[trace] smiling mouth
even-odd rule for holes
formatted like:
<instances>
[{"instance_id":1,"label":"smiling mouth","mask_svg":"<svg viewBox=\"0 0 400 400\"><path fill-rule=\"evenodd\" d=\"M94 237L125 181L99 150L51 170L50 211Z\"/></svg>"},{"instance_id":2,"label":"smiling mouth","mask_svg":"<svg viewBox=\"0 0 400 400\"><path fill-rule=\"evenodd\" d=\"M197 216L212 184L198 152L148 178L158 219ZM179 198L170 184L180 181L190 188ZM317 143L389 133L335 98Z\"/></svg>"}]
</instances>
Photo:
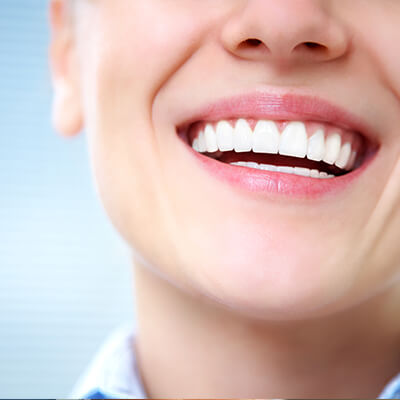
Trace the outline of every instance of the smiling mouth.
<instances>
[{"instance_id":1,"label":"smiling mouth","mask_svg":"<svg viewBox=\"0 0 400 400\"><path fill-rule=\"evenodd\" d=\"M279 88L269 88L220 99L196 110L189 107L182 113L181 122L176 125L176 132L196 161L198 166L222 183L226 183L242 191L272 195L286 195L290 198L311 199L338 192L350 186L372 163L380 148L379 135L369 124L356 115L321 98L297 91Z\"/></svg>"},{"instance_id":2,"label":"smiling mouth","mask_svg":"<svg viewBox=\"0 0 400 400\"><path fill-rule=\"evenodd\" d=\"M309 121L279 121L259 119L237 118L217 121L198 121L190 125L185 132L187 142L197 152L207 157L232 166L297 175L315 179L327 179L345 175L362 165L365 158L367 146L364 138L358 133L325 123Z\"/></svg>"}]
</instances>

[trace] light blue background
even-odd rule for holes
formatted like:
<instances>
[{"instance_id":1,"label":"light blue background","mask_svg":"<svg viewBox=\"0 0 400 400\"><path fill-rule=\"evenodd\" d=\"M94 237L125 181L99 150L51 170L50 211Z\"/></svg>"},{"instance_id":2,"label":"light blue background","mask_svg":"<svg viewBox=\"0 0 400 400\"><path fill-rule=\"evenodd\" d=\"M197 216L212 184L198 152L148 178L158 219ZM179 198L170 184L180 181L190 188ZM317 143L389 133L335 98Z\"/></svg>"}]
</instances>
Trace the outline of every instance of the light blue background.
<instances>
[{"instance_id":1,"label":"light blue background","mask_svg":"<svg viewBox=\"0 0 400 400\"><path fill-rule=\"evenodd\" d=\"M68 141L56 135L50 125L50 111L51 91L47 60L48 31L47 24L47 0L0 0L0 398L39 398L64 397L68 395L75 381L108 333L120 323L132 318L131 276L128 252L111 227L96 197L89 169L84 136Z\"/></svg>"}]
</instances>

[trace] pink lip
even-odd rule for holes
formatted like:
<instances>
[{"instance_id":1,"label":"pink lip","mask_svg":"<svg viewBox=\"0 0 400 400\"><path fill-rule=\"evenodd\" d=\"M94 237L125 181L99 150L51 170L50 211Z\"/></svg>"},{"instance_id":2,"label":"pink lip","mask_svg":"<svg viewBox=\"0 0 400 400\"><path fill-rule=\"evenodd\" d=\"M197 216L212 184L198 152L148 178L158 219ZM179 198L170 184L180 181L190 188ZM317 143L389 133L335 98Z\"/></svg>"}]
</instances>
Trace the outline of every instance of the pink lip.
<instances>
[{"instance_id":1,"label":"pink lip","mask_svg":"<svg viewBox=\"0 0 400 400\"><path fill-rule=\"evenodd\" d=\"M334 178L320 179L304 177L298 175L276 172L272 172L227 164L213 159L195 151L190 148L192 154L200 165L217 178L247 192L260 193L266 193L274 195L284 195L307 200L315 199L319 197L335 193L346 188L365 171L371 163L372 158L365 161L362 166L347 174Z\"/></svg>"},{"instance_id":2,"label":"pink lip","mask_svg":"<svg viewBox=\"0 0 400 400\"><path fill-rule=\"evenodd\" d=\"M262 92L255 92L249 94L223 99L208 105L193 113L181 126L187 127L197 121L214 121L238 117L258 119L287 120L318 121L327 123L360 133L368 139L370 149L369 153L361 166L355 170L342 176L328 179L318 179L277 172L272 172L243 167L235 166L214 160L197 152L190 148L192 154L197 162L210 173L217 178L247 192L253 192L288 196L305 199L314 199L329 194L333 194L350 186L370 165L376 152L371 150L376 139L376 135L363 121L347 111L315 96L297 95L292 93L274 94Z\"/></svg>"}]
</instances>

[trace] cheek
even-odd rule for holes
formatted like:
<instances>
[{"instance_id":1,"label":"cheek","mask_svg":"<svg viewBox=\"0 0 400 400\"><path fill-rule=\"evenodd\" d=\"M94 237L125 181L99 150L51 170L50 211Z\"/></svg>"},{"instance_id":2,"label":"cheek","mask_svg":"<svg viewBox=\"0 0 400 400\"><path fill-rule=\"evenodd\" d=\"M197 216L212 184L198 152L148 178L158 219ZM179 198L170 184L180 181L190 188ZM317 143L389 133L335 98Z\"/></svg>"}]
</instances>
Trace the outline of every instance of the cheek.
<instances>
[{"instance_id":1,"label":"cheek","mask_svg":"<svg viewBox=\"0 0 400 400\"><path fill-rule=\"evenodd\" d=\"M135 96L144 96L141 101L148 101L150 106L154 96L164 83L185 61L199 45L204 33L218 16L206 11L203 3L184 0L188 3L184 5L181 1L158 0L106 1L98 10L98 26L102 28L96 32L94 37L97 61L96 69L98 75L104 75L116 81L121 80L135 81ZM126 91L123 85L120 89ZM112 73L107 75L107 70ZM89 44L93 48L93 42Z\"/></svg>"},{"instance_id":2,"label":"cheek","mask_svg":"<svg viewBox=\"0 0 400 400\"><path fill-rule=\"evenodd\" d=\"M393 140L390 148L385 154L392 154L391 158L387 155L387 165L394 165L399 163L400 151L399 128L399 119L400 111L399 107L400 91L400 53L397 45L400 41L399 19L400 15L400 2L394 1L384 5L376 1L376 8L362 20L364 25L360 29L365 39L365 46L373 58L372 62L380 68L375 72L381 77L381 83L393 98L397 108L397 112L391 114L387 112L388 118L392 115L388 125L392 127L392 134ZM397 241L400 236L400 169L399 165L392 171L375 210L373 211L375 223L370 223L370 233L371 239L370 250L366 252L364 261L365 269L363 282L366 286L371 282L386 280L388 282L398 281L400 277L400 248ZM374 26L374 33L370 34L370 26Z\"/></svg>"},{"instance_id":3,"label":"cheek","mask_svg":"<svg viewBox=\"0 0 400 400\"><path fill-rule=\"evenodd\" d=\"M84 29L80 34L85 38L80 47L81 59L88 60L82 67L85 116L85 122L96 182L105 207L116 227L128 241L142 253L151 255L153 259L157 258L157 246L172 248L168 213L163 212L166 192L161 179L162 173L159 154L160 148L153 126L152 105L158 90L179 64L183 63L197 43L207 25L192 17L193 9L181 7L177 10L166 10L171 1L160 1L138 0L136 1L104 2L96 8L95 17L90 26L102 27L95 30ZM155 263L162 263L159 258Z\"/></svg>"},{"instance_id":4,"label":"cheek","mask_svg":"<svg viewBox=\"0 0 400 400\"><path fill-rule=\"evenodd\" d=\"M124 184L122 177L133 186L145 188L151 185L156 186L155 174L158 169L160 147L155 134L152 106L159 89L175 70L192 52L207 25L198 19L192 17L196 10L192 7L178 7L180 2L137 0L133 1L103 2L95 8L93 20L78 33L83 39L80 44L80 59L86 61L81 66L82 70L83 96L85 125L89 136L89 142L98 179L114 180L113 185ZM92 30L87 26L94 26L98 29Z\"/></svg>"},{"instance_id":5,"label":"cheek","mask_svg":"<svg viewBox=\"0 0 400 400\"><path fill-rule=\"evenodd\" d=\"M397 0L391 1L388 0L383 2L379 0L371 1L366 8L362 0L349 2L343 9L343 18L346 19L352 18L348 22L349 26L352 26L356 36L357 44L359 47L363 46L363 51L371 57L364 62L371 65L375 68L374 73L382 78L380 83L385 86L396 95L400 96L400 53L398 50L398 44L400 40L400 31L399 27L400 11L400 4ZM338 3L338 8L343 5Z\"/></svg>"}]
</instances>

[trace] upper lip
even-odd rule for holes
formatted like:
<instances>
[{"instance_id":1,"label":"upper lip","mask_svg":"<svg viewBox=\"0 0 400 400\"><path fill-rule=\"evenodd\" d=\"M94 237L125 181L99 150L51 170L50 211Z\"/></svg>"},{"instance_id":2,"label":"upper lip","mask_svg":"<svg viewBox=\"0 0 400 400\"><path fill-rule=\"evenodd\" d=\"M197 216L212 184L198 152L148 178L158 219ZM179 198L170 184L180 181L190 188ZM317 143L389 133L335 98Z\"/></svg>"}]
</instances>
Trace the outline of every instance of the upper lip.
<instances>
[{"instance_id":1,"label":"upper lip","mask_svg":"<svg viewBox=\"0 0 400 400\"><path fill-rule=\"evenodd\" d=\"M178 131L187 130L189 126L195 122L202 121L216 121L224 119L246 118L259 119L282 120L316 121L338 126L344 129L355 132L367 139L370 144L377 144L377 133L362 119L345 109L315 95L304 94L300 94L289 91L283 92L258 90L256 91L228 97L224 97L206 104L192 111L178 126Z\"/></svg>"}]
</instances>

